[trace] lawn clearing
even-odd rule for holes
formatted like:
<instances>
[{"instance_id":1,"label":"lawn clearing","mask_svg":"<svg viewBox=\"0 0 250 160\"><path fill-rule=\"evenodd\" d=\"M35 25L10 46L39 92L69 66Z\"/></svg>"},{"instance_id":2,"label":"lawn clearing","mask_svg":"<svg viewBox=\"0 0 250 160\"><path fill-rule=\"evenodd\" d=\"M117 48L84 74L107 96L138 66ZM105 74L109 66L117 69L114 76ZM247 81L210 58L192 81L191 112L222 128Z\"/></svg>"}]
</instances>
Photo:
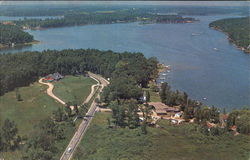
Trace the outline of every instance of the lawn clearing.
<instances>
[{"instance_id":1,"label":"lawn clearing","mask_svg":"<svg viewBox=\"0 0 250 160\"><path fill-rule=\"evenodd\" d=\"M47 117L52 115L52 112L58 109L58 107L64 107L63 105L57 102L46 93L47 86L38 83L34 83L27 87L23 87L19 88L19 92L23 101L16 101L16 92L14 91L6 93L4 96L0 96L0 125L7 118L14 120L17 125L19 131L18 132L19 135L28 137L34 125L38 123L41 120ZM66 89L71 88L71 92L67 92L67 94L61 94L68 97L71 102L70 94L73 93L78 95L74 96L82 102L88 95L90 93L91 85L97 83L90 78L78 77L70 76L66 76L62 81L56 82L57 86L56 90L63 92ZM74 127L68 123L65 123L64 126L66 139L56 144L58 151L55 155L58 159L61 155L68 144L74 133L75 129L78 125ZM5 160L11 160L20 159L22 155L23 149L13 152L5 152L0 154L0 158L4 157Z\"/></svg>"},{"instance_id":2,"label":"lawn clearing","mask_svg":"<svg viewBox=\"0 0 250 160\"><path fill-rule=\"evenodd\" d=\"M61 104L55 101L55 100L48 96L46 92L47 86L40 84L36 82L36 83L33 84L27 87L23 87L19 88L19 91L21 95L21 97L23 101L17 101L15 91L9 92L4 95L5 96L0 96L0 111L1 123L3 123L4 119L9 118L10 120L14 120L18 127L20 136L28 135L30 130L33 126L35 124L41 120L47 117L52 115L52 111L56 110L58 107L62 106Z\"/></svg>"},{"instance_id":3,"label":"lawn clearing","mask_svg":"<svg viewBox=\"0 0 250 160\"><path fill-rule=\"evenodd\" d=\"M19 92L23 101L16 101L16 92L14 91L6 93L4 96L0 96L0 123L2 124L6 118L13 120L17 124L18 130L18 134L22 136L26 136L28 137L31 132L31 130L35 124L36 124L41 120L47 117L52 115L52 111L56 110L59 107L63 106L47 95L46 91L47 87L38 83L34 83L27 87L23 87L19 88ZM8 152L3 154L5 160L13 160L18 158L22 155L20 151L14 152Z\"/></svg>"},{"instance_id":4,"label":"lawn clearing","mask_svg":"<svg viewBox=\"0 0 250 160\"><path fill-rule=\"evenodd\" d=\"M94 84L96 84L96 81L88 77L78 76L64 76L66 77L57 82L53 82L53 83L55 87L53 91L56 96L57 96L65 102L67 103L68 102L76 103L78 105L82 104L89 94L91 90L91 86Z\"/></svg>"}]
</instances>

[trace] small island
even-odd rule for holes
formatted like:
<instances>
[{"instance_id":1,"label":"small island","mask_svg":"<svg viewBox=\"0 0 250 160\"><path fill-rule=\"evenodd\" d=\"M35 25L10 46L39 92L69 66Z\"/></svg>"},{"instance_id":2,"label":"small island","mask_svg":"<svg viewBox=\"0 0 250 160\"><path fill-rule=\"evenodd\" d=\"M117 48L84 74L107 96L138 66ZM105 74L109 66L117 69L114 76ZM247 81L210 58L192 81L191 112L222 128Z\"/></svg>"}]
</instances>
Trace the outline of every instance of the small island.
<instances>
[{"instance_id":1,"label":"small island","mask_svg":"<svg viewBox=\"0 0 250 160\"><path fill-rule=\"evenodd\" d=\"M3 48L14 47L20 45L27 45L35 43L39 42L37 41L35 41L33 36L26 32L25 32L19 27L11 23L0 23L0 49Z\"/></svg>"},{"instance_id":2,"label":"small island","mask_svg":"<svg viewBox=\"0 0 250 160\"><path fill-rule=\"evenodd\" d=\"M233 18L218 20L213 22L209 24L209 28L210 27L223 32L227 34L228 36L229 41L233 43L239 48L246 53L250 53L250 37L249 33L250 23L250 17L242 17L240 18Z\"/></svg>"}]
</instances>

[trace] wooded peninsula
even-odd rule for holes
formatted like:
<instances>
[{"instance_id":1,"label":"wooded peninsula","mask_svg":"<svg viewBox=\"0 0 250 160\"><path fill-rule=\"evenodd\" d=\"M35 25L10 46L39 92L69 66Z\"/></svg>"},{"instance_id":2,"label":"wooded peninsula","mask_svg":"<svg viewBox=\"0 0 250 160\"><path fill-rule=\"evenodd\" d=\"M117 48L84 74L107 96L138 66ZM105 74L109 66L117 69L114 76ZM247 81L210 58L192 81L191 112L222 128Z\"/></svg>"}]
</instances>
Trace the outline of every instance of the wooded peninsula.
<instances>
[{"instance_id":1,"label":"wooded peninsula","mask_svg":"<svg viewBox=\"0 0 250 160\"><path fill-rule=\"evenodd\" d=\"M26 29L30 28L31 29L37 29L48 28L68 26L73 26L93 24L101 24L124 23L134 22L153 23L191 23L197 20L193 19L195 18L183 17L179 15L168 15L153 13L149 13L142 10L138 10L128 9L129 10L107 11L99 11L88 13L90 12L79 12L67 13L62 17L64 18L58 18L36 19L26 19L22 20L14 21L14 23Z\"/></svg>"},{"instance_id":2,"label":"wooded peninsula","mask_svg":"<svg viewBox=\"0 0 250 160\"><path fill-rule=\"evenodd\" d=\"M33 42L34 40L33 36L28 33L23 31L20 27L14 25L10 25L0 24L0 48L3 48L17 45L21 44L25 44Z\"/></svg>"},{"instance_id":3,"label":"wooded peninsula","mask_svg":"<svg viewBox=\"0 0 250 160\"><path fill-rule=\"evenodd\" d=\"M242 50L247 53L250 53L250 38L249 33L250 23L250 17L244 17L240 18L233 18L218 20L213 22L208 25L213 28L221 31L227 34L230 41L231 42L235 44Z\"/></svg>"}]
</instances>

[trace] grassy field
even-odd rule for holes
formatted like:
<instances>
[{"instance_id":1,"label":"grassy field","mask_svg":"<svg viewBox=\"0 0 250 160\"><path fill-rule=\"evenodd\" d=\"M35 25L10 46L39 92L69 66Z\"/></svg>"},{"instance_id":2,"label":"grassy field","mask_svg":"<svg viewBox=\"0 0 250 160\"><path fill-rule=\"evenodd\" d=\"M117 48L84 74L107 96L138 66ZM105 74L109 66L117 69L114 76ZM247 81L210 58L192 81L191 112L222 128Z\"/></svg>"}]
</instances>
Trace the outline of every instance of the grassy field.
<instances>
[{"instance_id":1,"label":"grassy field","mask_svg":"<svg viewBox=\"0 0 250 160\"><path fill-rule=\"evenodd\" d=\"M40 83L35 83L27 87L23 87L19 88L19 91L23 100L24 101L17 101L16 98L15 91L10 92L5 94L4 96L0 96L0 114L2 121L1 120L2 124L4 119L8 118L15 121L17 125L19 130L19 134L24 135L28 135L30 130L34 124L48 116L50 116L52 112L62 105L47 95L46 92L47 86L39 84Z\"/></svg>"},{"instance_id":2,"label":"grassy field","mask_svg":"<svg viewBox=\"0 0 250 160\"><path fill-rule=\"evenodd\" d=\"M162 128L148 128L148 134L146 135L141 134L140 128L136 129L120 129L122 128L112 129L107 128L107 118L111 115L108 113L97 113L90 126L85 136L75 154L73 160L147 160L201 160L199 159L208 160L248 160L250 151L250 137L245 135L234 136L229 134L218 137L214 136L206 136L197 131L197 128L195 124L185 124L177 126L171 125L167 120L162 120L158 123Z\"/></svg>"},{"instance_id":3,"label":"grassy field","mask_svg":"<svg viewBox=\"0 0 250 160\"><path fill-rule=\"evenodd\" d=\"M51 116L53 111L60 107L64 107L59 103L55 101L55 100L48 96L46 92L47 86L37 83L35 83L27 87L23 87L19 88L19 92L23 101L16 101L16 92L14 91L7 93L3 96L0 96L0 124L3 123L4 119L8 118L15 121L17 125L19 131L19 135L28 137L34 125L38 123L41 120L49 116ZM89 78L78 77L68 76L67 77L60 82L60 81L56 83L56 91L60 91L63 92L68 89L72 86L71 90L67 94L59 93L63 96L68 96L67 98L71 101L70 97L72 97L70 93L78 94L75 98L82 102L87 96L90 92L91 85L96 82ZM66 139L56 144L59 150L58 155L56 155L58 158L65 148L73 135L75 131L75 127L66 123L64 125ZM16 151L14 152L0 153L0 159L2 156L6 160L15 160L20 158L22 154L21 151Z\"/></svg>"},{"instance_id":4,"label":"grassy field","mask_svg":"<svg viewBox=\"0 0 250 160\"><path fill-rule=\"evenodd\" d=\"M89 94L91 90L91 86L96 83L96 81L90 78L85 77L81 76L66 76L65 78L57 82L55 82L53 83L55 87L53 91L55 95L56 95L61 99L66 102L74 102L79 105L86 99Z\"/></svg>"},{"instance_id":5,"label":"grassy field","mask_svg":"<svg viewBox=\"0 0 250 160\"><path fill-rule=\"evenodd\" d=\"M4 119L8 118L12 120L14 120L17 125L19 131L18 133L22 136L27 136L30 134L31 130L35 124L36 124L41 120L49 116L51 116L52 111L61 106L63 106L62 105L58 103L53 99L46 94L46 91L47 87L38 83L35 83L27 87L23 87L19 88L19 91L23 100L18 102L16 99L16 95L15 91L10 92L5 94L4 96L0 96L0 111L1 123L3 123ZM12 160L20 156L20 152L10 152L4 154L5 160Z\"/></svg>"}]
</instances>

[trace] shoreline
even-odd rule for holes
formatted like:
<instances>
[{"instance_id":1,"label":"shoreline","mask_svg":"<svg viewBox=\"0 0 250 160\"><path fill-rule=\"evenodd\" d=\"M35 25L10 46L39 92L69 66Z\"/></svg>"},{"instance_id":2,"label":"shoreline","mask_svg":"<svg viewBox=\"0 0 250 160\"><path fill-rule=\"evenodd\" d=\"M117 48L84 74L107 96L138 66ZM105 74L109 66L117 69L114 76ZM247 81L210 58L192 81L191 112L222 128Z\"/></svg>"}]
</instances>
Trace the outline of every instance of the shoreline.
<instances>
[{"instance_id":1,"label":"shoreline","mask_svg":"<svg viewBox=\"0 0 250 160\"><path fill-rule=\"evenodd\" d=\"M236 48L242 51L247 54L250 54L250 50L247 49L243 47L236 44L235 41L236 40L231 39L229 35L230 34L224 31L218 27L214 26L211 26L209 27L220 32L224 33L227 37L228 41L233 44Z\"/></svg>"},{"instance_id":2,"label":"shoreline","mask_svg":"<svg viewBox=\"0 0 250 160\"><path fill-rule=\"evenodd\" d=\"M32 40L34 41L20 44L16 44L13 46L11 46L0 44L0 50L9 49L17 47L27 46L41 43L41 42L37 40Z\"/></svg>"},{"instance_id":3,"label":"shoreline","mask_svg":"<svg viewBox=\"0 0 250 160\"><path fill-rule=\"evenodd\" d=\"M150 83L154 83L153 84L158 86L160 83L157 83L157 80L160 78L161 74L161 73L171 70L171 66L170 65L166 65L161 63L158 63L157 66L157 70L158 74L157 72L157 78L153 79Z\"/></svg>"},{"instance_id":4,"label":"shoreline","mask_svg":"<svg viewBox=\"0 0 250 160\"><path fill-rule=\"evenodd\" d=\"M165 65L161 63L158 63L158 71L159 73L164 72L168 70L172 70L171 69L170 65Z\"/></svg>"}]
</instances>

